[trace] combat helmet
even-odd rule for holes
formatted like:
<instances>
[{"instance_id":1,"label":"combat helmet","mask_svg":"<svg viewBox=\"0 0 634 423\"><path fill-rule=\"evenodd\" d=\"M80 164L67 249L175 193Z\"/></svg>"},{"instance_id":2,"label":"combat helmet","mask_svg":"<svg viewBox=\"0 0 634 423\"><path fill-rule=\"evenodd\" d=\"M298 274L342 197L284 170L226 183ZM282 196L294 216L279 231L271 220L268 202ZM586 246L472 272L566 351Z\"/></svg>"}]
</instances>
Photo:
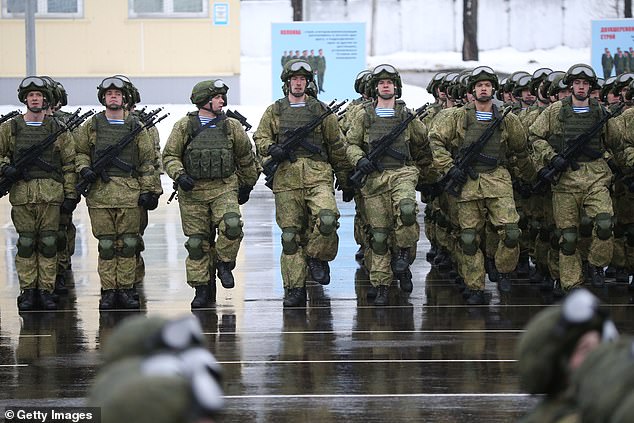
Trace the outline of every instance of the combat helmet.
<instances>
[{"instance_id":1,"label":"combat helmet","mask_svg":"<svg viewBox=\"0 0 634 423\"><path fill-rule=\"evenodd\" d=\"M473 92L476 83L480 81L489 81L492 83L494 91L499 89L499 81L497 75L493 69L487 66L479 66L472 70L468 80L467 90L470 92Z\"/></svg>"},{"instance_id":2,"label":"combat helmet","mask_svg":"<svg viewBox=\"0 0 634 423\"><path fill-rule=\"evenodd\" d=\"M128 81L124 80L119 76L113 76L104 79L97 87L98 91L97 95L100 103L105 106L105 94L107 90L112 89L116 89L122 92L124 107L128 104L130 100L130 94L128 89Z\"/></svg>"},{"instance_id":3,"label":"combat helmet","mask_svg":"<svg viewBox=\"0 0 634 423\"><path fill-rule=\"evenodd\" d=\"M584 79L589 81L591 86L595 86L597 77L594 70L591 66L586 64L580 63L571 66L565 74L562 81L565 85L570 86L575 79Z\"/></svg>"},{"instance_id":4,"label":"combat helmet","mask_svg":"<svg viewBox=\"0 0 634 423\"><path fill-rule=\"evenodd\" d=\"M630 82L634 81L634 73L627 72L621 74L617 76L613 84L612 93L617 96L620 96L622 89L630 86Z\"/></svg>"},{"instance_id":5,"label":"combat helmet","mask_svg":"<svg viewBox=\"0 0 634 423\"><path fill-rule=\"evenodd\" d=\"M368 70L364 70L360 72L359 72L355 78L354 86L355 92L356 92L363 95L365 91L365 87L366 81L365 76L370 74L372 73Z\"/></svg>"},{"instance_id":6,"label":"combat helmet","mask_svg":"<svg viewBox=\"0 0 634 423\"><path fill-rule=\"evenodd\" d=\"M193 88L190 97L190 101L198 107L200 108L211 101L212 98L219 94L223 96L223 100L227 105L227 99L226 95L229 89L222 79L217 79L213 80L207 80L197 83Z\"/></svg>"},{"instance_id":7,"label":"combat helmet","mask_svg":"<svg viewBox=\"0 0 634 423\"><path fill-rule=\"evenodd\" d=\"M529 88L532 95L537 97L539 88L542 82L546 80L549 74L553 72L551 68L540 68L533 72L532 77Z\"/></svg>"},{"instance_id":8,"label":"combat helmet","mask_svg":"<svg viewBox=\"0 0 634 423\"><path fill-rule=\"evenodd\" d=\"M613 76L606 79L600 93L600 99L605 103L607 103L607 97L610 92L611 92L615 82L616 78L616 77Z\"/></svg>"},{"instance_id":9,"label":"combat helmet","mask_svg":"<svg viewBox=\"0 0 634 423\"><path fill-rule=\"evenodd\" d=\"M292 59L285 64L281 73L280 77L283 82L287 84L291 77L299 75L305 77L308 83L314 80L313 70L310 64L306 61L302 59Z\"/></svg>"},{"instance_id":10,"label":"combat helmet","mask_svg":"<svg viewBox=\"0 0 634 423\"><path fill-rule=\"evenodd\" d=\"M370 82L375 91L377 87L380 80L387 79L393 81L395 88L395 97L400 98L402 94L402 85L401 78L399 73L393 65L387 64L382 64L375 67L372 71Z\"/></svg>"},{"instance_id":11,"label":"combat helmet","mask_svg":"<svg viewBox=\"0 0 634 423\"><path fill-rule=\"evenodd\" d=\"M448 73L444 72L437 72L432 78L429 82L426 88L427 92L435 97L438 95L436 90L438 87L442 82L443 78Z\"/></svg>"},{"instance_id":12,"label":"combat helmet","mask_svg":"<svg viewBox=\"0 0 634 423\"><path fill-rule=\"evenodd\" d=\"M518 99L522 97L522 93L525 89L530 91L532 80L532 75L524 75L519 78L515 84L514 88L512 93L514 97Z\"/></svg>"},{"instance_id":13,"label":"combat helmet","mask_svg":"<svg viewBox=\"0 0 634 423\"><path fill-rule=\"evenodd\" d=\"M560 91L568 89L568 85L563 82L565 74L558 74L553 76L553 78L548 87L548 96L556 96ZM552 75L555 73L551 74Z\"/></svg>"},{"instance_id":14,"label":"combat helmet","mask_svg":"<svg viewBox=\"0 0 634 423\"><path fill-rule=\"evenodd\" d=\"M528 324L518 343L517 351L519 370L519 380L521 388L531 394L546 394L553 395L561 391L567 382L567 375L568 369L566 364L578 341L585 333L595 330L599 332L605 340L612 339L617 336L616 330L612 322L600 308L598 299L586 289L578 289L571 292L560 306L545 309L538 313Z\"/></svg>"},{"instance_id":15,"label":"combat helmet","mask_svg":"<svg viewBox=\"0 0 634 423\"><path fill-rule=\"evenodd\" d=\"M48 81L40 77L36 76L28 76L21 81L18 88L18 98L20 102L26 104L26 98L28 93L33 91L37 91L41 92L45 99L48 104L52 105L54 101L54 96Z\"/></svg>"}]
</instances>

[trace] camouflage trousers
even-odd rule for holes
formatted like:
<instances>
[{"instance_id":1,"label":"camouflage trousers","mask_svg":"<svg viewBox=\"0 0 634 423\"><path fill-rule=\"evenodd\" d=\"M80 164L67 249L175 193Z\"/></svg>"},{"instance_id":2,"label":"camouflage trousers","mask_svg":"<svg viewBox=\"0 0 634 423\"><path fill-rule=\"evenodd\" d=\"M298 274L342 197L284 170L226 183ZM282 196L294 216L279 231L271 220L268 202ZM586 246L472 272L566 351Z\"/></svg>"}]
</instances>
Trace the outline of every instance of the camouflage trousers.
<instances>
[{"instance_id":1,"label":"camouflage trousers","mask_svg":"<svg viewBox=\"0 0 634 423\"><path fill-rule=\"evenodd\" d=\"M354 196L355 208L354 226L353 233L356 244L365 248L367 247L367 219L365 215L365 208L362 195L357 191Z\"/></svg>"},{"instance_id":2,"label":"camouflage trousers","mask_svg":"<svg viewBox=\"0 0 634 423\"><path fill-rule=\"evenodd\" d=\"M185 263L188 284L193 287L206 284L215 281L215 261L232 262L236 260L243 236L242 231L237 238L227 237L227 226L225 220L225 214L235 214L240 217L240 211L235 191L229 191L207 202L196 202L179 199L179 205L183 232L188 238L197 237L202 238L202 258L193 260L189 255Z\"/></svg>"},{"instance_id":3,"label":"camouflage trousers","mask_svg":"<svg viewBox=\"0 0 634 423\"><path fill-rule=\"evenodd\" d=\"M11 210L11 216L13 224L20 238L32 246L28 248L18 248L18 253L15 258L15 264L21 289L39 288L52 292L54 288L57 269L57 259L56 246L60 215L60 204L38 203L37 204L19 205L13 206ZM41 241L45 238L51 240L55 243L47 248L53 249L52 254L42 251L46 249Z\"/></svg>"},{"instance_id":4,"label":"camouflage trousers","mask_svg":"<svg viewBox=\"0 0 634 423\"><path fill-rule=\"evenodd\" d=\"M88 208L93 234L100 242L104 240L114 240L114 255L112 259L103 257L101 250L98 259L98 272L100 277L101 285L104 290L110 289L131 288L135 281L136 257L135 251L131 254L125 252L123 236L136 236L138 243L139 234L140 208Z\"/></svg>"},{"instance_id":5,"label":"camouflage trousers","mask_svg":"<svg viewBox=\"0 0 634 423\"><path fill-rule=\"evenodd\" d=\"M337 255L339 239L336 231L324 236L319 229L319 212L327 211L336 215L338 220L340 215L337 207L332 185L319 185L314 187L279 192L275 193L276 222L283 231L289 229L296 233L294 242L299 246L294 254L287 254L282 251L280 261L283 285L285 289L304 287L307 276L307 257L312 257L324 261L332 261Z\"/></svg>"},{"instance_id":6,"label":"camouflage trousers","mask_svg":"<svg viewBox=\"0 0 634 423\"><path fill-rule=\"evenodd\" d=\"M71 258L74 253L75 249L76 228L72 220L72 214L60 214L60 222L59 224L57 244L58 250L57 273L63 275L66 271L71 269Z\"/></svg>"},{"instance_id":7,"label":"camouflage trousers","mask_svg":"<svg viewBox=\"0 0 634 423\"><path fill-rule=\"evenodd\" d=\"M504 242L506 237L505 224L518 224L519 218L512 195L507 196L487 198L470 201L458 201L457 206L458 218L460 225L461 231L470 230L475 230L476 236L476 244L480 246L480 236L487 222L495 231L497 235L497 247L494 255L496 268L501 273L510 273L515 269L519 256L519 244L513 248L507 247ZM484 257L481 248L477 248L473 256L466 256L459 262L459 273L465 279L465 283L468 288L478 290L484 289L485 279Z\"/></svg>"},{"instance_id":8,"label":"camouflage trousers","mask_svg":"<svg viewBox=\"0 0 634 423\"><path fill-rule=\"evenodd\" d=\"M581 224L582 218L584 212L590 219L594 219L597 214L602 213L613 215L612 203L608 189L604 186L597 184L586 193L574 192L553 192L553 214L557 228L561 231L572 228L578 230ZM583 283L582 260L578 247L573 255L567 255L560 251L559 256L559 262L560 280L562 288L567 289ZM604 240L598 239L596 228L592 228L592 238L587 257L590 265L602 267L606 266L611 262L613 251L613 237ZM560 245L563 241L563 234L560 240Z\"/></svg>"},{"instance_id":9,"label":"camouflage trousers","mask_svg":"<svg viewBox=\"0 0 634 423\"><path fill-rule=\"evenodd\" d=\"M631 212L634 210L634 193L629 192L628 188L621 183L615 184L615 191L613 197L613 207L615 215L614 244L614 249L613 258L611 264L615 266L627 269L629 274L634 272L634 213Z\"/></svg>"},{"instance_id":10,"label":"camouflage trousers","mask_svg":"<svg viewBox=\"0 0 634 423\"><path fill-rule=\"evenodd\" d=\"M393 275L391 267L392 253L402 249L410 249L411 257L415 255L416 246L420 236L420 227L416 219L411 224L404 223L401 217L401 206L403 200L415 203L414 216L418 214L418 208L415 189L418 179L418 171L409 167L393 170L388 170L370 176L361 191L364 197L367 218L372 239L378 233L388 234L388 248L384 254L375 251L376 247L373 247L369 265L370 281L373 286L390 285L393 279Z\"/></svg>"}]
</instances>

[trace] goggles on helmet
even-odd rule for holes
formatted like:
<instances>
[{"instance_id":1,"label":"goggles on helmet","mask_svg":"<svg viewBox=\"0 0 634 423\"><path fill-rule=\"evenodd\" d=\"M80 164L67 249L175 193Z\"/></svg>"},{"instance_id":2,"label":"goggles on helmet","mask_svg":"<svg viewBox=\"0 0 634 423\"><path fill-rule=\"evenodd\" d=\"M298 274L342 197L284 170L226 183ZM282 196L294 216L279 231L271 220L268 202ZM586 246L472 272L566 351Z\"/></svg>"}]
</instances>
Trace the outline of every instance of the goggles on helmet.
<instances>
[{"instance_id":1,"label":"goggles on helmet","mask_svg":"<svg viewBox=\"0 0 634 423\"><path fill-rule=\"evenodd\" d=\"M492 68L491 68L487 66L482 66L475 68L471 73L471 77L474 77L483 73L490 75L495 75L495 73Z\"/></svg>"},{"instance_id":2,"label":"goggles on helmet","mask_svg":"<svg viewBox=\"0 0 634 423\"><path fill-rule=\"evenodd\" d=\"M528 88L529 85L532 79L532 76L528 75L524 75L526 76L523 76L518 80L516 84L516 88Z\"/></svg>"},{"instance_id":3,"label":"goggles on helmet","mask_svg":"<svg viewBox=\"0 0 634 423\"><path fill-rule=\"evenodd\" d=\"M217 80L215 80L213 84L213 87L217 89L222 89L227 88L227 87L223 80L219 79Z\"/></svg>"},{"instance_id":4,"label":"goggles on helmet","mask_svg":"<svg viewBox=\"0 0 634 423\"><path fill-rule=\"evenodd\" d=\"M562 71L554 71L548 75L546 80L551 83L555 81L558 77L561 77L566 73Z\"/></svg>"},{"instance_id":5,"label":"goggles on helmet","mask_svg":"<svg viewBox=\"0 0 634 423\"><path fill-rule=\"evenodd\" d=\"M302 70L302 69L307 72L312 73L312 69L310 65L306 62L302 61L298 61L293 63L292 63L288 69L292 72L296 72Z\"/></svg>"},{"instance_id":6,"label":"goggles on helmet","mask_svg":"<svg viewBox=\"0 0 634 423\"><path fill-rule=\"evenodd\" d=\"M448 74L445 72L440 72L433 76L433 81L440 81Z\"/></svg>"},{"instance_id":7,"label":"goggles on helmet","mask_svg":"<svg viewBox=\"0 0 634 423\"><path fill-rule=\"evenodd\" d=\"M24 89L33 86L40 88L44 88L48 85L46 81L42 78L33 76L29 76L29 77L24 78L21 82L19 86L20 89Z\"/></svg>"},{"instance_id":8,"label":"goggles on helmet","mask_svg":"<svg viewBox=\"0 0 634 423\"><path fill-rule=\"evenodd\" d=\"M595 78L596 76L595 72L594 71L590 66L586 65L580 65L574 67L568 71L568 73L570 77L578 77L585 76L589 78Z\"/></svg>"},{"instance_id":9,"label":"goggles on helmet","mask_svg":"<svg viewBox=\"0 0 634 423\"><path fill-rule=\"evenodd\" d=\"M622 74L617 77L615 82L618 84L626 84L630 82L632 80L634 80L634 73L626 73Z\"/></svg>"},{"instance_id":10,"label":"goggles on helmet","mask_svg":"<svg viewBox=\"0 0 634 423\"><path fill-rule=\"evenodd\" d=\"M397 75L398 73L395 67L391 65L387 64L383 64L375 67L372 72L372 75L376 76L382 73L386 73L394 75Z\"/></svg>"},{"instance_id":11,"label":"goggles on helmet","mask_svg":"<svg viewBox=\"0 0 634 423\"><path fill-rule=\"evenodd\" d=\"M541 69L537 69L532 75L532 79L537 79L545 77L553 72L552 69L548 68L539 68Z\"/></svg>"},{"instance_id":12,"label":"goggles on helmet","mask_svg":"<svg viewBox=\"0 0 634 423\"><path fill-rule=\"evenodd\" d=\"M124 80L119 77L110 77L103 80L100 85L100 88L105 89L110 89L114 87L116 89L123 90L126 84Z\"/></svg>"}]
</instances>

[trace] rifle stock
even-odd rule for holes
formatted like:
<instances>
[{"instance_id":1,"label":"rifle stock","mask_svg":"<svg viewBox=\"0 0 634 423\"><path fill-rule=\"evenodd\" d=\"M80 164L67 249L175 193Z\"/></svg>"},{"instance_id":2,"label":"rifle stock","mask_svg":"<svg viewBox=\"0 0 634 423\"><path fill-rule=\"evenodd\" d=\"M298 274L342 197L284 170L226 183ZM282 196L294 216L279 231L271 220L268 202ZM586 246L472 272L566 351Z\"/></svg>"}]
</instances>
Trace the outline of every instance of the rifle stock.
<instances>
[{"instance_id":1,"label":"rifle stock","mask_svg":"<svg viewBox=\"0 0 634 423\"><path fill-rule=\"evenodd\" d=\"M5 115L0 116L0 124L1 124L19 115L21 113L17 110L9 112Z\"/></svg>"}]
</instances>

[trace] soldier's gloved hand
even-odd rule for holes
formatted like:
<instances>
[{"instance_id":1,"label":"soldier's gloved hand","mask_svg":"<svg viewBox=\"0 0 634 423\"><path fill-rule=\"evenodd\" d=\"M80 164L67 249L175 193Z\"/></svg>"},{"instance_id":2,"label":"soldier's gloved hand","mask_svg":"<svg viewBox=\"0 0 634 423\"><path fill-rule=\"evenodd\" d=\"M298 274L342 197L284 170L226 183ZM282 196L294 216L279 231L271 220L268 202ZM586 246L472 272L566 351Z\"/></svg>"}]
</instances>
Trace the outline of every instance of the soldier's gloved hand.
<instances>
[{"instance_id":1,"label":"soldier's gloved hand","mask_svg":"<svg viewBox=\"0 0 634 423\"><path fill-rule=\"evenodd\" d=\"M77 205L79 201L79 199L73 198L65 198L62 203L60 207L61 213L64 214L70 215L75 210Z\"/></svg>"},{"instance_id":2,"label":"soldier's gloved hand","mask_svg":"<svg viewBox=\"0 0 634 423\"><path fill-rule=\"evenodd\" d=\"M376 169L372 162L366 157L361 157L356 164L356 169L363 173L364 174L368 175L375 171Z\"/></svg>"},{"instance_id":3,"label":"soldier's gloved hand","mask_svg":"<svg viewBox=\"0 0 634 423\"><path fill-rule=\"evenodd\" d=\"M153 210L157 208L158 204L159 196L153 193L147 192L139 194L138 205L142 207L146 210Z\"/></svg>"},{"instance_id":4,"label":"soldier's gloved hand","mask_svg":"<svg viewBox=\"0 0 634 423\"><path fill-rule=\"evenodd\" d=\"M180 188L187 192L191 191L194 187L195 183L194 179L190 176L188 174L184 173L178 177L176 181Z\"/></svg>"},{"instance_id":5,"label":"soldier's gloved hand","mask_svg":"<svg viewBox=\"0 0 634 423\"><path fill-rule=\"evenodd\" d=\"M94 183L96 182L98 177L96 173L94 172L92 168L88 167L84 167L80 172L80 175L82 178L90 183Z\"/></svg>"},{"instance_id":6,"label":"soldier's gloved hand","mask_svg":"<svg viewBox=\"0 0 634 423\"><path fill-rule=\"evenodd\" d=\"M2 168L3 177L4 176L9 179L11 179L15 178L18 174L18 170L15 166L8 164Z\"/></svg>"},{"instance_id":7,"label":"soldier's gloved hand","mask_svg":"<svg viewBox=\"0 0 634 423\"><path fill-rule=\"evenodd\" d=\"M516 180L512 182L513 188L523 199L528 199L532 195L532 191L531 186L521 181L517 180Z\"/></svg>"},{"instance_id":8,"label":"soldier's gloved hand","mask_svg":"<svg viewBox=\"0 0 634 423\"><path fill-rule=\"evenodd\" d=\"M241 205L245 204L249 200L250 194L253 188L252 186L240 186L238 190L238 204Z\"/></svg>"},{"instance_id":9,"label":"soldier's gloved hand","mask_svg":"<svg viewBox=\"0 0 634 423\"><path fill-rule=\"evenodd\" d=\"M565 171L568 168L569 162L560 155L558 154L551 159L550 163L552 167L561 172Z\"/></svg>"},{"instance_id":10,"label":"soldier's gloved hand","mask_svg":"<svg viewBox=\"0 0 634 423\"><path fill-rule=\"evenodd\" d=\"M346 189L342 189L342 197L344 202L349 202L353 200L354 199L355 191L354 189L348 188L344 188Z\"/></svg>"},{"instance_id":11,"label":"soldier's gloved hand","mask_svg":"<svg viewBox=\"0 0 634 423\"><path fill-rule=\"evenodd\" d=\"M284 160L288 159L288 155L280 145L276 144L271 144L268 149L268 153L275 161L280 162L284 161Z\"/></svg>"},{"instance_id":12,"label":"soldier's gloved hand","mask_svg":"<svg viewBox=\"0 0 634 423\"><path fill-rule=\"evenodd\" d=\"M425 198L433 199L439 196L443 191L443 187L438 183L426 184L428 183L419 183L416 187L417 191L421 192L421 195Z\"/></svg>"},{"instance_id":13,"label":"soldier's gloved hand","mask_svg":"<svg viewBox=\"0 0 634 423\"><path fill-rule=\"evenodd\" d=\"M449 171L447 174L447 177L463 185L467 182L467 176L466 172L465 172L456 166L453 166Z\"/></svg>"}]
</instances>

